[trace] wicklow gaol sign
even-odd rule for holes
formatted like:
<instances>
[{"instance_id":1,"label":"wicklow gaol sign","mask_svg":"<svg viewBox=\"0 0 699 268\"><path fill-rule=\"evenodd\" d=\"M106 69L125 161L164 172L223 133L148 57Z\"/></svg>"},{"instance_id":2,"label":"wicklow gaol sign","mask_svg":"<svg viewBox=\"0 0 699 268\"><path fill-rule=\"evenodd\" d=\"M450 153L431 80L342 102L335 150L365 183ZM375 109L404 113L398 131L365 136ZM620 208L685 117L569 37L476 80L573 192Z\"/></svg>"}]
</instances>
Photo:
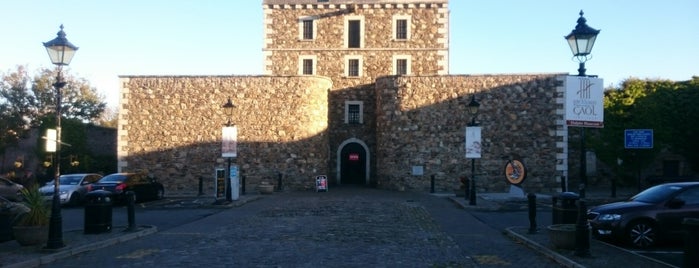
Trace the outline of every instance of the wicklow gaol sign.
<instances>
[{"instance_id":1,"label":"wicklow gaol sign","mask_svg":"<svg viewBox=\"0 0 699 268\"><path fill-rule=\"evenodd\" d=\"M598 78L582 76L568 76L566 80L565 99L565 118L567 126L580 127L587 127L602 128L604 115L603 112L603 97L604 93L603 84L603 80Z\"/></svg>"}]
</instances>

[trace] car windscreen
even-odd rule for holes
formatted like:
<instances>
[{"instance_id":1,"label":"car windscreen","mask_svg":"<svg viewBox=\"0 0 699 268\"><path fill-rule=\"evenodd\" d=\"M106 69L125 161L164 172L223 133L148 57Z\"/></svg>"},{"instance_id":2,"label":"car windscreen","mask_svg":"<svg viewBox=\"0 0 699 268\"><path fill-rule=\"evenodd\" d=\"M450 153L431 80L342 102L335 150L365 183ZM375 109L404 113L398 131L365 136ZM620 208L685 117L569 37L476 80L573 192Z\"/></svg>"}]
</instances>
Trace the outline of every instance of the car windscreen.
<instances>
[{"instance_id":1,"label":"car windscreen","mask_svg":"<svg viewBox=\"0 0 699 268\"><path fill-rule=\"evenodd\" d=\"M77 185L79 184L82 177L83 176L61 176L60 179L60 184L63 185Z\"/></svg>"},{"instance_id":2,"label":"car windscreen","mask_svg":"<svg viewBox=\"0 0 699 268\"><path fill-rule=\"evenodd\" d=\"M664 201L668 199L670 195L682 189L682 187L675 185L659 185L647 189L640 193L632 197L630 200L633 201L648 203L659 203Z\"/></svg>"}]
</instances>

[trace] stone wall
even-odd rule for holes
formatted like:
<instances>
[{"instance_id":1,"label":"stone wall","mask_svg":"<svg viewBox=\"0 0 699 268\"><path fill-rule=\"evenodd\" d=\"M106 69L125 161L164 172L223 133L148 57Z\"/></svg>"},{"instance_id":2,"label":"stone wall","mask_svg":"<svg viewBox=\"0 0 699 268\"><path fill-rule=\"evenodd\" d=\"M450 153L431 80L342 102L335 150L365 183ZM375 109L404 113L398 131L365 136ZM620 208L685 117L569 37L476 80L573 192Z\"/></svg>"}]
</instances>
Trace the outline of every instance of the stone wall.
<instances>
[{"instance_id":1,"label":"stone wall","mask_svg":"<svg viewBox=\"0 0 699 268\"><path fill-rule=\"evenodd\" d=\"M197 193L199 177L206 178L206 192L213 193L213 178L215 168L225 168L226 160L221 157L221 145L222 127L228 120L221 106L230 98L236 106L232 120L238 127L238 154L237 163L241 168L241 174L246 176L249 190L262 180L276 181L278 172L285 174L285 187L299 189L310 186L312 176L327 170L328 157L328 93L333 84L329 79L315 76L293 77L246 76L122 76L121 102L119 120L118 154L120 171L129 172L146 170L157 177L165 184L167 193Z\"/></svg>"},{"instance_id":2,"label":"stone wall","mask_svg":"<svg viewBox=\"0 0 699 268\"><path fill-rule=\"evenodd\" d=\"M560 93L562 78L555 74L533 75L419 76L385 77L377 80L377 168L382 188L427 190L430 186L430 176L435 174L437 190L449 190L459 187L458 177L465 175L471 177L471 160L465 158L465 125L472 120L465 107L474 93L480 105L477 121L482 127L482 137L483 147L482 158L475 160L477 188L479 192L505 192L510 189L504 175L504 167L508 158L521 159L528 168L528 174L523 187L541 192L556 191L561 177L564 173L560 164L565 161L564 142L567 132L563 131ZM411 171L413 166L424 166L424 176L412 176Z\"/></svg>"}]
</instances>

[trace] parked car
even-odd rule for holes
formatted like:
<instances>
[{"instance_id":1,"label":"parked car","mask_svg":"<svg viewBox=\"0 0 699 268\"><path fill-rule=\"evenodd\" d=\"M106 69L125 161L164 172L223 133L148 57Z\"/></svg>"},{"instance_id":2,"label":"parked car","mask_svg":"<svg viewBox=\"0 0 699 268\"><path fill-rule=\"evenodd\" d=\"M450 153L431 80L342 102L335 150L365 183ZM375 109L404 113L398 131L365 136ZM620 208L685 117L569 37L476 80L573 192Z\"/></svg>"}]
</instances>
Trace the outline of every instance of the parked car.
<instances>
[{"instance_id":1,"label":"parked car","mask_svg":"<svg viewBox=\"0 0 699 268\"><path fill-rule=\"evenodd\" d=\"M24 187L20 184L3 177L0 177L0 197L2 197L11 201L20 201L22 197L21 192L21 191Z\"/></svg>"},{"instance_id":2,"label":"parked car","mask_svg":"<svg viewBox=\"0 0 699 268\"><path fill-rule=\"evenodd\" d=\"M659 241L668 241L681 240L685 232L682 224L683 218L699 218L699 182L685 182L681 183L670 183L657 185L647 189L625 201L602 205L589 209L588 218L592 228L592 234L599 238L606 238L627 243L631 246L639 248L646 248L657 245Z\"/></svg>"},{"instance_id":3,"label":"parked car","mask_svg":"<svg viewBox=\"0 0 699 268\"><path fill-rule=\"evenodd\" d=\"M87 186L90 184L95 182L102 178L102 175L91 173L82 173L78 174L64 174L59 177L59 193L60 203L63 205L79 205L84 201L84 197L88 190ZM39 190L46 200L52 200L54 192L54 182L53 180L44 184Z\"/></svg>"},{"instance_id":4,"label":"parked car","mask_svg":"<svg viewBox=\"0 0 699 268\"><path fill-rule=\"evenodd\" d=\"M148 200L156 200L164 198L164 186L154 178L149 177L145 174L139 173L114 173L106 176L90 186L90 191L99 190L104 190L112 193L112 199L116 202L124 203L127 199L126 192L133 191L135 196L134 197L137 202Z\"/></svg>"}]
</instances>

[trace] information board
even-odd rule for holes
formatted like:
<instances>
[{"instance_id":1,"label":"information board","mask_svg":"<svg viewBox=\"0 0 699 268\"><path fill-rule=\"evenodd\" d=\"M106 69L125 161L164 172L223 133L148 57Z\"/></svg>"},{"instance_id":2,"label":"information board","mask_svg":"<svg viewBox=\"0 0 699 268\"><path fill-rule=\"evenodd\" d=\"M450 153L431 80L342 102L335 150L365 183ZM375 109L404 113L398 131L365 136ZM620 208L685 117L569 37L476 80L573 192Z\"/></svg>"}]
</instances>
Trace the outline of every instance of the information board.
<instances>
[{"instance_id":1,"label":"information board","mask_svg":"<svg viewBox=\"0 0 699 268\"><path fill-rule=\"evenodd\" d=\"M653 129L625 129L625 149L653 149Z\"/></svg>"}]
</instances>

